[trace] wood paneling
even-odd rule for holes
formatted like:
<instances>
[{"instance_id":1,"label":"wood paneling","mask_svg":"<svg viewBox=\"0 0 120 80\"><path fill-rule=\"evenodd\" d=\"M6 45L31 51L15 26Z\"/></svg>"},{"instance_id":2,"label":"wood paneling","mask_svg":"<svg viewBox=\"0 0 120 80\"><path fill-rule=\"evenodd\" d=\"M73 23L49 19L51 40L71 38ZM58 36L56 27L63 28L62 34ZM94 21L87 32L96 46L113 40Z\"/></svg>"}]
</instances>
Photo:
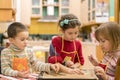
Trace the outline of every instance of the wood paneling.
<instances>
[{"instance_id":1,"label":"wood paneling","mask_svg":"<svg viewBox=\"0 0 120 80\"><path fill-rule=\"evenodd\" d=\"M12 8L12 3L11 5L12 1L10 0L0 0L0 8Z\"/></svg>"},{"instance_id":2,"label":"wood paneling","mask_svg":"<svg viewBox=\"0 0 120 80\"><path fill-rule=\"evenodd\" d=\"M120 6L119 8L120 2L119 0L115 0L114 6L115 5L114 9L115 15L115 22L119 23L119 14Z\"/></svg>"},{"instance_id":3,"label":"wood paneling","mask_svg":"<svg viewBox=\"0 0 120 80\"><path fill-rule=\"evenodd\" d=\"M2 22L13 21L14 17L15 17L15 13L13 9L12 8L12 0L0 0L0 21Z\"/></svg>"},{"instance_id":4,"label":"wood paneling","mask_svg":"<svg viewBox=\"0 0 120 80\"><path fill-rule=\"evenodd\" d=\"M7 21L12 21L13 17L12 16L12 9L0 9L0 21L4 21L2 22Z\"/></svg>"}]
</instances>

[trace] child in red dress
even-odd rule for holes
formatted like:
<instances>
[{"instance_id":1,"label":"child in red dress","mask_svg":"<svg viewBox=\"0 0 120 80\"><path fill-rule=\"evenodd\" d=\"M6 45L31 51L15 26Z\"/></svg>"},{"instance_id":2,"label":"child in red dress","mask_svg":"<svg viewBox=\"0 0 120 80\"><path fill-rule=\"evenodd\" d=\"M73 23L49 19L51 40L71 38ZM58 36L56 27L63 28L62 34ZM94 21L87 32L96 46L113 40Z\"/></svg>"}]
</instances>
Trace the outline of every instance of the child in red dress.
<instances>
[{"instance_id":1,"label":"child in red dress","mask_svg":"<svg viewBox=\"0 0 120 80\"><path fill-rule=\"evenodd\" d=\"M62 16L60 20L59 21L58 25L60 26L60 29L63 35L61 36L57 36L52 38L52 41L50 45L50 55L48 59L49 64L50 63L54 63L58 62L62 64L64 64L69 67L75 68L76 67L81 67L79 66L84 64L84 59L82 53L82 46L79 40L76 39L79 33L80 22L76 16L72 14L68 14L63 16Z\"/></svg>"}]
</instances>

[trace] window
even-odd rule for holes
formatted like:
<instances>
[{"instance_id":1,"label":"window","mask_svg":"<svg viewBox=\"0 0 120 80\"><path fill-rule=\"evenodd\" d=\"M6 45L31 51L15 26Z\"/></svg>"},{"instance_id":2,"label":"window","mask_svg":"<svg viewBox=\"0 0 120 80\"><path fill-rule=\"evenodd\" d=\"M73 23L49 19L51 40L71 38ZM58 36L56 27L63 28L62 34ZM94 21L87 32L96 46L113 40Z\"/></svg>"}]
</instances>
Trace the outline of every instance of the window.
<instances>
[{"instance_id":1,"label":"window","mask_svg":"<svg viewBox=\"0 0 120 80\"><path fill-rule=\"evenodd\" d=\"M88 0L88 10L90 10L91 2L90 1L92 0Z\"/></svg>"},{"instance_id":2,"label":"window","mask_svg":"<svg viewBox=\"0 0 120 80\"><path fill-rule=\"evenodd\" d=\"M55 0L53 1L58 3L58 0Z\"/></svg>"},{"instance_id":3,"label":"window","mask_svg":"<svg viewBox=\"0 0 120 80\"><path fill-rule=\"evenodd\" d=\"M69 9L67 8L62 8L61 13L62 11L62 15L69 13Z\"/></svg>"},{"instance_id":4,"label":"window","mask_svg":"<svg viewBox=\"0 0 120 80\"><path fill-rule=\"evenodd\" d=\"M93 1L92 4L92 8L95 8L95 0L91 0Z\"/></svg>"},{"instance_id":5,"label":"window","mask_svg":"<svg viewBox=\"0 0 120 80\"><path fill-rule=\"evenodd\" d=\"M96 19L95 18L95 11L92 11L92 20Z\"/></svg>"},{"instance_id":6,"label":"window","mask_svg":"<svg viewBox=\"0 0 120 80\"><path fill-rule=\"evenodd\" d=\"M69 6L69 0L62 0L62 6Z\"/></svg>"},{"instance_id":7,"label":"window","mask_svg":"<svg viewBox=\"0 0 120 80\"><path fill-rule=\"evenodd\" d=\"M40 0L32 0L32 16L36 17L39 16L40 16Z\"/></svg>"},{"instance_id":8,"label":"window","mask_svg":"<svg viewBox=\"0 0 120 80\"><path fill-rule=\"evenodd\" d=\"M59 14L59 8L58 7L54 7L54 14L57 18Z\"/></svg>"},{"instance_id":9,"label":"window","mask_svg":"<svg viewBox=\"0 0 120 80\"><path fill-rule=\"evenodd\" d=\"M32 8L32 14L40 14L40 8Z\"/></svg>"},{"instance_id":10,"label":"window","mask_svg":"<svg viewBox=\"0 0 120 80\"><path fill-rule=\"evenodd\" d=\"M39 6L40 4L40 0L32 0L32 6Z\"/></svg>"},{"instance_id":11,"label":"window","mask_svg":"<svg viewBox=\"0 0 120 80\"><path fill-rule=\"evenodd\" d=\"M92 20L90 18L90 13L88 13L88 21Z\"/></svg>"},{"instance_id":12,"label":"window","mask_svg":"<svg viewBox=\"0 0 120 80\"><path fill-rule=\"evenodd\" d=\"M43 15L41 16L47 16L47 7L43 7Z\"/></svg>"}]
</instances>

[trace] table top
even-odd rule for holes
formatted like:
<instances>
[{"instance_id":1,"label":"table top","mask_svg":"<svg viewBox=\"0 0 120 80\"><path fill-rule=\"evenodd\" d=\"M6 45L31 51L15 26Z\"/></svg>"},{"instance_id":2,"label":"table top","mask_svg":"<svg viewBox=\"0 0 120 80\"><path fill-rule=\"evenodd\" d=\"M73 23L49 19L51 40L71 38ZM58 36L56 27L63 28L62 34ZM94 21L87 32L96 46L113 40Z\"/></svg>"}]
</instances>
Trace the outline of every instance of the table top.
<instances>
[{"instance_id":1,"label":"table top","mask_svg":"<svg viewBox=\"0 0 120 80\"><path fill-rule=\"evenodd\" d=\"M1 73L0 76L1 77L0 80L10 80L8 79L15 80L98 80L97 76L95 75L93 69L82 69L81 71L85 74L68 74L64 73L60 72L62 73L59 73L55 74L57 73L52 73L48 74L44 72L41 74L43 75L39 74L31 74L30 78L28 79L16 78L2 75Z\"/></svg>"},{"instance_id":2,"label":"table top","mask_svg":"<svg viewBox=\"0 0 120 80\"><path fill-rule=\"evenodd\" d=\"M82 72L85 74L73 74L59 73L57 74L53 73L49 74L45 73L41 76L40 74L38 80L51 80L49 79L54 80L97 80L98 79L94 73L95 72L91 69L82 69Z\"/></svg>"}]
</instances>

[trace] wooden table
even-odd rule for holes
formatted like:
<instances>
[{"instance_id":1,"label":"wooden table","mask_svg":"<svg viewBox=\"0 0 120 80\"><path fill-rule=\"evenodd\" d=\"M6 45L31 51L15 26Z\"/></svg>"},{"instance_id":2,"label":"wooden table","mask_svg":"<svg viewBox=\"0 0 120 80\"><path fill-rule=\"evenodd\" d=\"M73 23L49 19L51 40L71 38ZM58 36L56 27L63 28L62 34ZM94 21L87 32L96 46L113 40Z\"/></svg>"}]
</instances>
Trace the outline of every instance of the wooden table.
<instances>
[{"instance_id":1,"label":"wooden table","mask_svg":"<svg viewBox=\"0 0 120 80\"><path fill-rule=\"evenodd\" d=\"M82 72L85 74L81 75L83 74L72 74L60 73L56 73L58 74L52 73L48 74L44 72L41 73L43 74L31 74L30 78L26 79L20 78L16 78L2 75L1 73L0 76L0 80L98 80L97 76L95 75L93 69L82 69Z\"/></svg>"},{"instance_id":2,"label":"wooden table","mask_svg":"<svg viewBox=\"0 0 120 80\"><path fill-rule=\"evenodd\" d=\"M38 78L39 76L38 80L98 80L98 79L94 73L95 72L91 69L86 69L88 70L84 69L81 71L85 74L82 75L80 74L71 74L59 73L57 74L53 73L49 74L43 73L43 75L39 75Z\"/></svg>"},{"instance_id":3,"label":"wooden table","mask_svg":"<svg viewBox=\"0 0 120 80\"><path fill-rule=\"evenodd\" d=\"M37 80L37 75L39 74L31 74L29 78L25 79L26 78L21 78L15 77L7 76L0 74L0 80Z\"/></svg>"}]
</instances>

